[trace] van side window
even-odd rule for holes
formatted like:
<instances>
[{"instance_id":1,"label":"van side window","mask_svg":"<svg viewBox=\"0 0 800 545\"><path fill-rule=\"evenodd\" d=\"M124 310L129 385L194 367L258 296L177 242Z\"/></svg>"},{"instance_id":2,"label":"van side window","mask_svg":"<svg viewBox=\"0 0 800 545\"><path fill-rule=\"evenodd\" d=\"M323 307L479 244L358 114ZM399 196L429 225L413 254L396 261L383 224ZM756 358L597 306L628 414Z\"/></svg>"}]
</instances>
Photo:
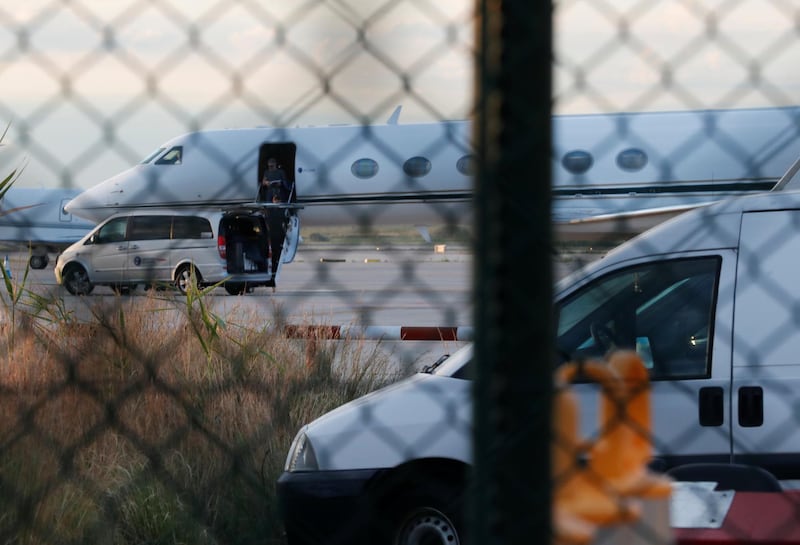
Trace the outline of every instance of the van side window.
<instances>
[{"instance_id":1,"label":"van side window","mask_svg":"<svg viewBox=\"0 0 800 545\"><path fill-rule=\"evenodd\" d=\"M128 236L128 240L152 240L169 239L171 230L171 216L134 216L130 218L130 222Z\"/></svg>"},{"instance_id":2,"label":"van side window","mask_svg":"<svg viewBox=\"0 0 800 545\"><path fill-rule=\"evenodd\" d=\"M92 243L96 244L113 243L125 241L126 235L126 231L128 219L127 217L121 217L110 220L99 229L94 237L90 239Z\"/></svg>"},{"instance_id":3,"label":"van side window","mask_svg":"<svg viewBox=\"0 0 800 545\"><path fill-rule=\"evenodd\" d=\"M173 219L173 239L209 239L213 238L212 228L209 220L205 218L196 216L175 216Z\"/></svg>"},{"instance_id":4,"label":"van side window","mask_svg":"<svg viewBox=\"0 0 800 545\"><path fill-rule=\"evenodd\" d=\"M558 316L557 347L563 358L601 357L609 350L617 348L635 349L643 359L653 379L701 378L710 376L710 362L713 334L714 312L721 258L713 257L681 259L649 263L620 270L594 280L564 301L557 310Z\"/></svg>"}]
</instances>

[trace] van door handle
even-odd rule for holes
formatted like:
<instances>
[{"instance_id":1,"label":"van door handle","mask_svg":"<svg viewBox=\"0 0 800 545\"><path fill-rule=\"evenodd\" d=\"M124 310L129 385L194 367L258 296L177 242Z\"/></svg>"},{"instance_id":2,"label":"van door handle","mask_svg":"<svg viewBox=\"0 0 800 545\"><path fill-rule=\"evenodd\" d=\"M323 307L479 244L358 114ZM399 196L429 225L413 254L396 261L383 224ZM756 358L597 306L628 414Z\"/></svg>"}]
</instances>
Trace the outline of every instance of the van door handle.
<instances>
[{"instance_id":1,"label":"van door handle","mask_svg":"<svg viewBox=\"0 0 800 545\"><path fill-rule=\"evenodd\" d=\"M134 250L139 249L139 246L134 244L129 246L129 249L133 249Z\"/></svg>"},{"instance_id":2,"label":"van door handle","mask_svg":"<svg viewBox=\"0 0 800 545\"><path fill-rule=\"evenodd\" d=\"M709 427L710 426L721 426L724 421L724 392L722 387L715 386L713 387L704 387L699 390L699 421L701 426Z\"/></svg>"},{"instance_id":3,"label":"van door handle","mask_svg":"<svg viewBox=\"0 0 800 545\"><path fill-rule=\"evenodd\" d=\"M121 245L116 248L120 251L123 251L127 249L128 248L124 245Z\"/></svg>"},{"instance_id":4,"label":"van door handle","mask_svg":"<svg viewBox=\"0 0 800 545\"><path fill-rule=\"evenodd\" d=\"M747 386L739 388L738 393L738 413L739 425L743 427L757 427L763 425L763 388L755 386Z\"/></svg>"}]
</instances>

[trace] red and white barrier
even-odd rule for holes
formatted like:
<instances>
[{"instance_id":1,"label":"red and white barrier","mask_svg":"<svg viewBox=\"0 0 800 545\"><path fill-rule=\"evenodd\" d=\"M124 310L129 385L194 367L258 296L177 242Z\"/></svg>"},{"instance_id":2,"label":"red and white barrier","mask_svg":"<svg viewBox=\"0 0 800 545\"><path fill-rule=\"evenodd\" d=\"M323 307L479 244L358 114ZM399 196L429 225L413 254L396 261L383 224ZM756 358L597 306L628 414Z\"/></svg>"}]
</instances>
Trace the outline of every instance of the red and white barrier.
<instances>
[{"instance_id":1,"label":"red and white barrier","mask_svg":"<svg viewBox=\"0 0 800 545\"><path fill-rule=\"evenodd\" d=\"M343 325L286 325L283 333L290 338L310 338L322 340L357 339L395 341L405 340L414 341L473 341L473 328L462 326L365 326Z\"/></svg>"}]
</instances>

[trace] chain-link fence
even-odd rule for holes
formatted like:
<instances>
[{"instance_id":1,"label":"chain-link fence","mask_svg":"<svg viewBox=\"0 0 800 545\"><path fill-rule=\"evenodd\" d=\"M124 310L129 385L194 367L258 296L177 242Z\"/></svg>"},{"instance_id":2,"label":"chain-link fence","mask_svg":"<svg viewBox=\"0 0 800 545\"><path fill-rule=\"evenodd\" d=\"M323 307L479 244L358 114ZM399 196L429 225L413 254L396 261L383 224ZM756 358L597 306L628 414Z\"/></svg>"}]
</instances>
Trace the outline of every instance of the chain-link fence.
<instances>
[{"instance_id":1,"label":"chain-link fence","mask_svg":"<svg viewBox=\"0 0 800 545\"><path fill-rule=\"evenodd\" d=\"M796 321L792 197L769 195L744 208L710 209L596 260L598 237L604 250L645 226L633 212L700 205L738 193L767 192L800 152L795 61L798 8L790 2L559 2L552 7L523 2L309 0L304 2L159 0L106 2L45 0L0 8L0 116L9 126L0 159L4 172L26 168L3 199L0 229L10 228L4 266L2 344L7 355L0 373L0 533L8 543L282 543L419 542L538 542L593 538L592 526L552 516L551 501L590 483L588 496L617 482L604 470L615 464L604 454L614 441L628 441L664 469L690 461L745 461L790 479L796 467L793 325ZM619 347L636 349L649 377L650 419L633 391L619 404L639 407L634 415L609 410L593 385L580 383L553 394L553 362L592 360ZM242 208L256 198L270 158L282 163L289 206ZM69 238L77 239L116 210L128 216L82 247L71 264L53 259ZM226 266L227 284L196 259L161 264L182 247L190 239ZM106 246L130 256L119 273L79 259ZM304 427L333 408L424 367L412 380ZM580 436L556 437L551 475L551 422L574 410ZM69 198L125 170L100 195L64 211ZM611 496L609 521L635 514L637 502ZM665 538L646 516L635 532L643 543L662 543ZM581 276L551 288L573 262L597 261ZM466 344L457 326L473 326L474 347ZM577 408L562 407L564 391L578 395ZM162 253L137 253L155 239ZM652 448L640 445L652 419ZM270 228L273 210L281 210L280 227ZM278 247L288 256L276 276ZM267 233L288 229L278 244Z\"/></svg>"}]
</instances>

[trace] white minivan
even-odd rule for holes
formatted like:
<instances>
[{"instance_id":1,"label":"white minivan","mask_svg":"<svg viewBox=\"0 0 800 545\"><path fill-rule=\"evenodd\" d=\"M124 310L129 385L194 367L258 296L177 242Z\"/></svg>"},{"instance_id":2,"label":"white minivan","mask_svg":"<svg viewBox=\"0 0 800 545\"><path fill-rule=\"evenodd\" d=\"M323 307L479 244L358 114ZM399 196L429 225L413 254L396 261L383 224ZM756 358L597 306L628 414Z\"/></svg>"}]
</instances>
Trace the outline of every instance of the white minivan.
<instances>
[{"instance_id":1,"label":"white minivan","mask_svg":"<svg viewBox=\"0 0 800 545\"><path fill-rule=\"evenodd\" d=\"M731 199L685 213L621 245L596 262L561 280L554 289L557 328L556 346L560 361L601 356L614 347L636 349L650 370L654 455L653 466L663 470L691 462L734 462L760 466L785 479L800 479L800 192L777 192ZM277 490L290 545L351 540L366 529L386 543L409 544L424 536L434 543L458 543L462 529L460 516L467 471L472 461L471 347L466 347L440 364L399 383L338 408L303 427L292 444ZM581 402L581 425L584 438L597 437L598 386L583 382L574 386Z\"/></svg>"},{"instance_id":2,"label":"white minivan","mask_svg":"<svg viewBox=\"0 0 800 545\"><path fill-rule=\"evenodd\" d=\"M98 285L109 286L117 292L126 293L140 285L149 287L172 285L185 294L193 275L200 287L221 283L230 294L240 294L256 286L274 286L281 264L292 261L300 224L296 215L284 214L285 209L260 205L244 205L222 211L192 212L153 209L113 215L58 256L55 268L56 281L74 295L87 295ZM283 251L274 273L272 268L268 213L283 213Z\"/></svg>"}]
</instances>

